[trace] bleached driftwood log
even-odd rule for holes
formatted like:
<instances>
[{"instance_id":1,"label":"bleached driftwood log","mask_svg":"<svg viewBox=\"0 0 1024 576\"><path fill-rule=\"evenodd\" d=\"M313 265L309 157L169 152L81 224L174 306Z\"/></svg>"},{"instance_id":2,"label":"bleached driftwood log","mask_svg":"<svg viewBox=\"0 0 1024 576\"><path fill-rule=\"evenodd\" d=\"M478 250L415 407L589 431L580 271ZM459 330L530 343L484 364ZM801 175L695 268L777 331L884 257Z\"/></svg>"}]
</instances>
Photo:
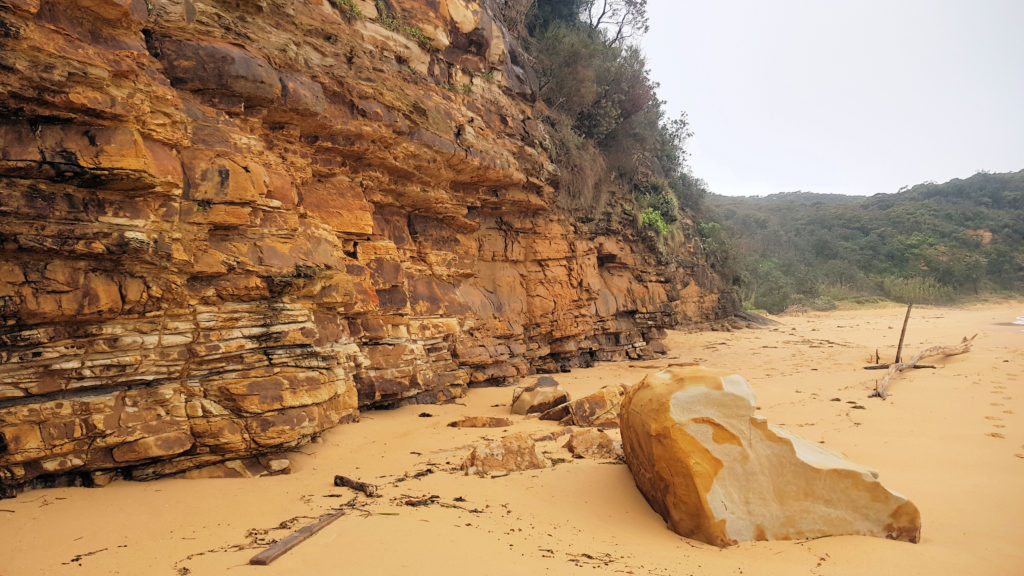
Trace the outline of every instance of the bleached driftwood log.
<instances>
[{"instance_id":1,"label":"bleached driftwood log","mask_svg":"<svg viewBox=\"0 0 1024 576\"><path fill-rule=\"evenodd\" d=\"M892 377L904 371L915 368L921 360L931 357L942 356L950 356L962 354L969 351L972 343L977 334L968 338L965 336L961 342L955 345L947 346L934 346L921 351L908 362L895 363L889 366L888 372L882 382L877 385L875 389L868 397L878 397L884 399L887 397L887 388Z\"/></svg>"}]
</instances>

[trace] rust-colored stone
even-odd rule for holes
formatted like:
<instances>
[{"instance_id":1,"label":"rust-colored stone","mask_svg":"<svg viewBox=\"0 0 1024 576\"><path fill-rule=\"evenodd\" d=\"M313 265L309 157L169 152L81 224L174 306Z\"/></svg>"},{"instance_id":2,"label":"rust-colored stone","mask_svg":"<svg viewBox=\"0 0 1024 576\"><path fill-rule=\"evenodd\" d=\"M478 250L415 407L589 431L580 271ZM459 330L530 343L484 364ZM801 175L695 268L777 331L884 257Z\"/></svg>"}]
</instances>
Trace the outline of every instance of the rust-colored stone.
<instances>
[{"instance_id":1,"label":"rust-colored stone","mask_svg":"<svg viewBox=\"0 0 1024 576\"><path fill-rule=\"evenodd\" d=\"M609 435L602 431L594 428L585 428L573 433L564 445L572 454L576 458L605 459L619 459L622 455L622 450Z\"/></svg>"},{"instance_id":2,"label":"rust-colored stone","mask_svg":"<svg viewBox=\"0 0 1024 576\"><path fill-rule=\"evenodd\" d=\"M499 440L481 443L474 447L461 465L461 469L467 474L486 475L498 472L514 472L534 469L549 468L552 464L548 459L541 455L532 439L526 433L515 433L504 437Z\"/></svg>"}]
</instances>

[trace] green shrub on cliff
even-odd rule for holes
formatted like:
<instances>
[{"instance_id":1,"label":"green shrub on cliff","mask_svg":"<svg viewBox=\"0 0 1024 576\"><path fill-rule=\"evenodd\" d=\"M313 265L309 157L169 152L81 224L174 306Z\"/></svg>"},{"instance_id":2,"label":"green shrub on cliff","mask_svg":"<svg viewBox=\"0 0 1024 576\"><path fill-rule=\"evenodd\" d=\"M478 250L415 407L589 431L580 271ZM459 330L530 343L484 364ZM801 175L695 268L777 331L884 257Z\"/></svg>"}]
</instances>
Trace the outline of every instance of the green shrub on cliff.
<instances>
[{"instance_id":1,"label":"green shrub on cliff","mask_svg":"<svg viewBox=\"0 0 1024 576\"><path fill-rule=\"evenodd\" d=\"M349 20L361 17L363 14L359 7L355 4L353 0L330 0L331 5L338 10L340 14Z\"/></svg>"},{"instance_id":2,"label":"green shrub on cliff","mask_svg":"<svg viewBox=\"0 0 1024 576\"><path fill-rule=\"evenodd\" d=\"M668 230L668 226L663 219L661 214L658 210L649 207L643 210L641 214L641 222L643 227L651 229L660 234L665 234Z\"/></svg>"}]
</instances>

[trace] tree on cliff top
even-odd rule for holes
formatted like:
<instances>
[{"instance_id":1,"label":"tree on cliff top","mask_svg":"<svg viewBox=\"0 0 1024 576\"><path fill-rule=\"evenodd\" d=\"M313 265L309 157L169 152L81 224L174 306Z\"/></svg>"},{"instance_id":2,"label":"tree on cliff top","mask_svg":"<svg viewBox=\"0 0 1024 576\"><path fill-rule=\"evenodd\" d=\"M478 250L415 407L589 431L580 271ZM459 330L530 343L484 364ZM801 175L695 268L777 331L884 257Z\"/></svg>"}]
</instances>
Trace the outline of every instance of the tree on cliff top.
<instances>
[{"instance_id":1,"label":"tree on cliff top","mask_svg":"<svg viewBox=\"0 0 1024 576\"><path fill-rule=\"evenodd\" d=\"M649 20L647 14L646 0L537 0L532 7L532 22L534 29L545 28L554 23L573 25L585 24L595 31L601 31L604 42L608 45L620 45L649 31Z\"/></svg>"},{"instance_id":2,"label":"tree on cliff top","mask_svg":"<svg viewBox=\"0 0 1024 576\"><path fill-rule=\"evenodd\" d=\"M585 15L587 23L594 29L605 31L606 44L615 45L627 41L636 36L646 34L649 30L649 22L646 10L646 0L583 0L581 8L581 12Z\"/></svg>"},{"instance_id":3,"label":"tree on cliff top","mask_svg":"<svg viewBox=\"0 0 1024 576\"><path fill-rule=\"evenodd\" d=\"M642 51L630 41L649 29L645 0L536 0L529 16L527 45L537 64L541 99L564 120L552 121L564 149L555 158L578 160L577 148L591 144L601 153L601 162L624 187L630 189L643 209L656 209L664 222L676 222L678 208L699 212L706 191L703 182L689 174L686 164L685 142L691 134L685 115L670 119L656 93L658 85L651 80ZM580 166L574 165L565 171L579 174Z\"/></svg>"}]
</instances>

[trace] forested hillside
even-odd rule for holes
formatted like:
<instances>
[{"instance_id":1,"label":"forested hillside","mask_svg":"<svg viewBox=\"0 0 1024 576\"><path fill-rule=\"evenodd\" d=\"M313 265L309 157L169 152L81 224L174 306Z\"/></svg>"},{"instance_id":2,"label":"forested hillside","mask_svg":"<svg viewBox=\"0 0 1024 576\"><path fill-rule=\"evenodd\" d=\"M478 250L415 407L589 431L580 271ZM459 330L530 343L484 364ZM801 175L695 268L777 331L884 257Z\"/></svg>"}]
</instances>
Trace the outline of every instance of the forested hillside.
<instances>
[{"instance_id":1,"label":"forested hillside","mask_svg":"<svg viewBox=\"0 0 1024 576\"><path fill-rule=\"evenodd\" d=\"M902 302L935 303L988 291L1024 291L1024 171L1001 174L980 173L941 184L925 183L891 194L880 194L866 198L801 192L782 193L763 197L708 197L715 219L721 222L740 273L742 294L747 305L777 313L796 303L822 309L832 307L837 300L868 296L879 296Z\"/></svg>"}]
</instances>

